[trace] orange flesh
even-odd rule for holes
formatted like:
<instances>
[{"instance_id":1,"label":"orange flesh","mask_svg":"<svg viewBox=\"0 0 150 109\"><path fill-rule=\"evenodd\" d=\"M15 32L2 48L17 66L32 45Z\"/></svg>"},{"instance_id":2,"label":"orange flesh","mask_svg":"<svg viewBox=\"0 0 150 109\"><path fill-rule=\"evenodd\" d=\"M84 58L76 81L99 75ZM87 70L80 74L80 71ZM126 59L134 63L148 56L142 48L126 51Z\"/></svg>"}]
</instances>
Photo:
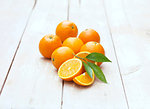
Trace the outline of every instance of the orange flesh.
<instances>
[{"instance_id":1,"label":"orange flesh","mask_svg":"<svg viewBox=\"0 0 150 109\"><path fill-rule=\"evenodd\" d=\"M87 73L86 71L85 73L81 74L81 75L74 78L73 81L77 84L83 86L87 86L91 85L94 81L95 76L93 72L93 78L90 77Z\"/></svg>"},{"instance_id":2,"label":"orange flesh","mask_svg":"<svg viewBox=\"0 0 150 109\"><path fill-rule=\"evenodd\" d=\"M80 82L84 83L88 83L92 81L92 78L86 73L84 73L79 76L75 78L79 80L80 80Z\"/></svg>"},{"instance_id":3,"label":"orange flesh","mask_svg":"<svg viewBox=\"0 0 150 109\"><path fill-rule=\"evenodd\" d=\"M77 59L71 59L67 61L62 64L59 69L58 72L59 77L67 81L69 81L73 80L73 78L81 74L82 72L82 64L81 60Z\"/></svg>"}]
</instances>

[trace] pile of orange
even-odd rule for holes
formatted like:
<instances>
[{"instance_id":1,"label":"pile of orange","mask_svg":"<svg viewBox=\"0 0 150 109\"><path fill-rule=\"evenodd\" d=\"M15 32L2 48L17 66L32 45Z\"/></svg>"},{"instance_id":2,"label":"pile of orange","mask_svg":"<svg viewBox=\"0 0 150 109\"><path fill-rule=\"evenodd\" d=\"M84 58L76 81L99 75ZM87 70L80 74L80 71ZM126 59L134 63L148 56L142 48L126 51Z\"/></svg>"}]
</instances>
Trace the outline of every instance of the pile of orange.
<instances>
[{"instance_id":1,"label":"pile of orange","mask_svg":"<svg viewBox=\"0 0 150 109\"><path fill-rule=\"evenodd\" d=\"M46 58L47 58L51 59L52 63L58 71L58 76L64 80L69 81L73 81L79 85L86 86L87 86L91 85L94 81L95 76L93 71L93 78L90 77L85 70L82 63L83 60L76 58L74 55L84 58L85 57L89 54L93 52L97 52L100 53L105 54L105 52L103 46L99 43L100 41L100 36L95 30L91 29L86 29L80 33L78 37L77 38L78 33L78 29L74 22L68 21L63 21L57 25L56 31L56 35L51 34L47 35L44 36L40 41L39 46L39 50L42 55ZM94 62L89 60L86 60L101 66L102 63L98 62Z\"/></svg>"}]
</instances>

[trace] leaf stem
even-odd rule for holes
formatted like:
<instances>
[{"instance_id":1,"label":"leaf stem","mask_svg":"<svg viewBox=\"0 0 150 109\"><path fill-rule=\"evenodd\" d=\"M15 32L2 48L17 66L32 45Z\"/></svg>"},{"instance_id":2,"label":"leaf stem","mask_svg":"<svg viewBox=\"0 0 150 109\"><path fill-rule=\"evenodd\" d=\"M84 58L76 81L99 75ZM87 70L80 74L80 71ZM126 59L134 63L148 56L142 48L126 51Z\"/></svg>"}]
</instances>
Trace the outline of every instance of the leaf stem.
<instances>
[{"instance_id":1,"label":"leaf stem","mask_svg":"<svg viewBox=\"0 0 150 109\"><path fill-rule=\"evenodd\" d=\"M82 58L78 56L73 53L74 56L87 62L85 58Z\"/></svg>"}]
</instances>

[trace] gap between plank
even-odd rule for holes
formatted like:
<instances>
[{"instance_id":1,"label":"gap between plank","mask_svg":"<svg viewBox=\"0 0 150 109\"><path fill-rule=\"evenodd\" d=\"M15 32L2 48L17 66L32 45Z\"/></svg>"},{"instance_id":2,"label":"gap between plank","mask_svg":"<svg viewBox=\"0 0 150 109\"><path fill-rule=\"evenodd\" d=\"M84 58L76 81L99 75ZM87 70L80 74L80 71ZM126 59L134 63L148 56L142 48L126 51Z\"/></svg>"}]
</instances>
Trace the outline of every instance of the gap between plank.
<instances>
[{"instance_id":1,"label":"gap between plank","mask_svg":"<svg viewBox=\"0 0 150 109\"><path fill-rule=\"evenodd\" d=\"M106 8L104 1L104 0L103 1L103 5L106 19L109 31L109 32L113 46L114 51L117 64L120 76L122 83L123 88L126 101L128 109L129 109L129 105L126 92L125 89L125 88L123 80L121 73L120 66L119 65L119 61L118 60L116 51L113 39L110 26L107 13Z\"/></svg>"},{"instance_id":2,"label":"gap between plank","mask_svg":"<svg viewBox=\"0 0 150 109\"><path fill-rule=\"evenodd\" d=\"M81 5L81 0L79 0L79 8Z\"/></svg>"},{"instance_id":3,"label":"gap between plank","mask_svg":"<svg viewBox=\"0 0 150 109\"><path fill-rule=\"evenodd\" d=\"M70 4L70 0L68 0L68 4L67 11L67 20L69 20L69 16Z\"/></svg>"},{"instance_id":4,"label":"gap between plank","mask_svg":"<svg viewBox=\"0 0 150 109\"><path fill-rule=\"evenodd\" d=\"M24 34L28 25L30 17L31 17L33 10L34 10L37 3L37 0L34 0L34 4L31 10L31 12L30 12L28 17L27 20L26 24L20 39L15 52L13 58L11 62L7 73L4 81L2 87L0 91L0 95L1 95L3 90L8 77L10 71L13 64L15 58L18 50L19 48Z\"/></svg>"},{"instance_id":5,"label":"gap between plank","mask_svg":"<svg viewBox=\"0 0 150 109\"><path fill-rule=\"evenodd\" d=\"M64 88L64 80L62 80L62 87L61 100L61 108L59 109L62 109L63 104L63 100Z\"/></svg>"},{"instance_id":6,"label":"gap between plank","mask_svg":"<svg viewBox=\"0 0 150 109\"><path fill-rule=\"evenodd\" d=\"M64 89L64 80L62 80L62 87L61 100L61 104L60 109L62 109L63 105L63 101ZM69 14L70 4L70 0L66 0L68 1L67 12L67 20L69 20Z\"/></svg>"}]
</instances>

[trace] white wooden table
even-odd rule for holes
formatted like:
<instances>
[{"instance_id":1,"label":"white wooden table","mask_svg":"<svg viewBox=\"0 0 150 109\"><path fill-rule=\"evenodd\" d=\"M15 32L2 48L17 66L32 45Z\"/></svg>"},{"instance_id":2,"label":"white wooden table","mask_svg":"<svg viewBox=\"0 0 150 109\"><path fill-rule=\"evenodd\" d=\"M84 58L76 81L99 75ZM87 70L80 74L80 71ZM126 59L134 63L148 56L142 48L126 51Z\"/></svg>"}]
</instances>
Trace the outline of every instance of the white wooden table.
<instances>
[{"instance_id":1,"label":"white wooden table","mask_svg":"<svg viewBox=\"0 0 150 109\"><path fill-rule=\"evenodd\" d=\"M150 0L0 0L0 109L150 109ZM104 47L106 52L106 56L112 60L112 63L105 63L101 66L109 84L105 84L96 79L95 83L89 87L81 87L72 82L63 82L57 75L56 71L49 59L45 59L39 54L38 48L39 40L46 34L50 33L55 34L55 29L58 23L67 19L76 23L80 32L87 28L92 28L98 31L101 37L101 42Z\"/></svg>"}]
</instances>

